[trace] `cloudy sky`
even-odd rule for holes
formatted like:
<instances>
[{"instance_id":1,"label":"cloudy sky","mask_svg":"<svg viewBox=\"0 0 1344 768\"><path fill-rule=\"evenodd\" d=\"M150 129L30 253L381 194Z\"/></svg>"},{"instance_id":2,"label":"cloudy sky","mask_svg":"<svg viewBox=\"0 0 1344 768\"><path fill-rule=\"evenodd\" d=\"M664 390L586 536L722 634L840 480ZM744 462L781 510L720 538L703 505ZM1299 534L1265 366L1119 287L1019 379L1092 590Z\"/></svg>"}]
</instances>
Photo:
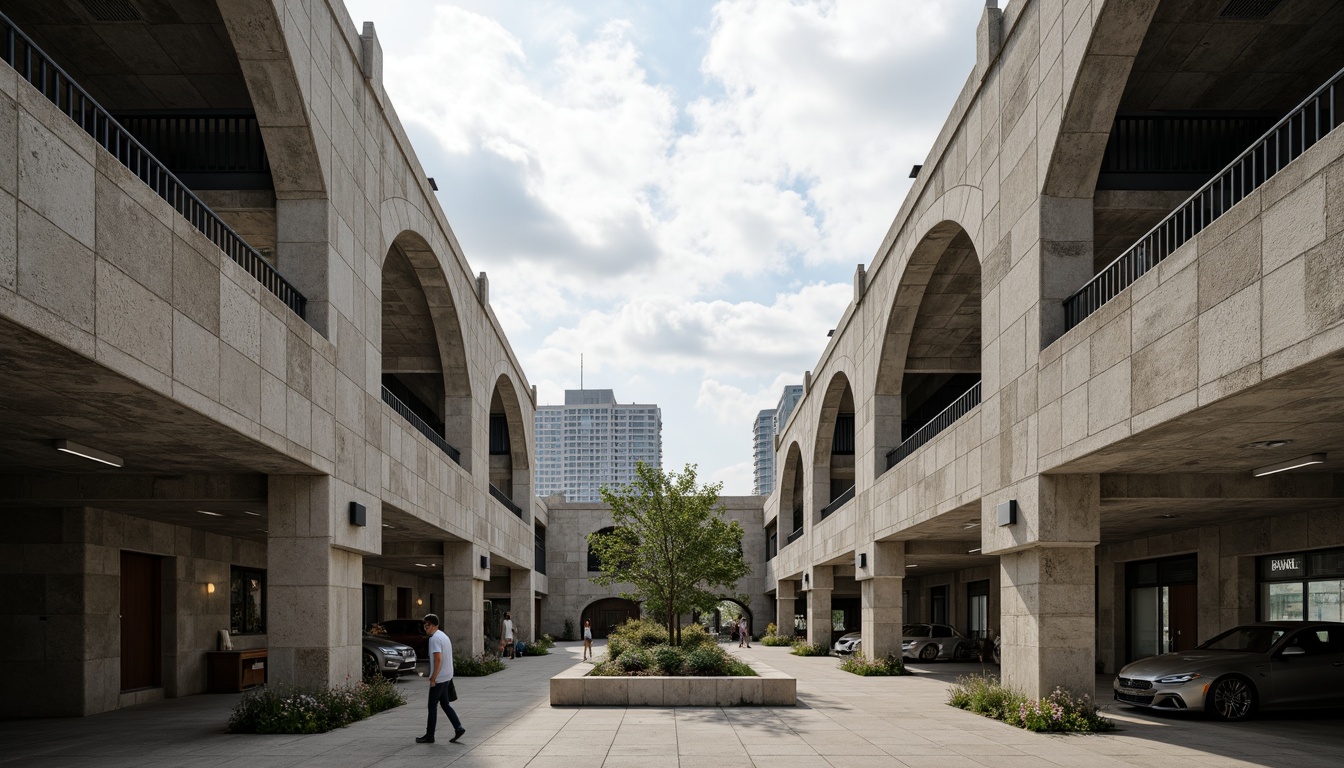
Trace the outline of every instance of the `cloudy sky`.
<instances>
[{"instance_id":1,"label":"cloudy sky","mask_svg":"<svg viewBox=\"0 0 1344 768\"><path fill-rule=\"evenodd\" d=\"M471 265L490 274L492 304L544 405L563 402L563 389L579 387L581 354L587 388L612 388L620 402L657 403L663 410L665 467L697 463L703 479L725 481L725 494L751 493L751 427L757 410L773 407L785 383L802 383L852 295L852 271L871 260L909 187L909 168L923 161L974 61L974 35L983 0L346 0L356 25L373 20L383 47L385 84Z\"/></svg>"}]
</instances>

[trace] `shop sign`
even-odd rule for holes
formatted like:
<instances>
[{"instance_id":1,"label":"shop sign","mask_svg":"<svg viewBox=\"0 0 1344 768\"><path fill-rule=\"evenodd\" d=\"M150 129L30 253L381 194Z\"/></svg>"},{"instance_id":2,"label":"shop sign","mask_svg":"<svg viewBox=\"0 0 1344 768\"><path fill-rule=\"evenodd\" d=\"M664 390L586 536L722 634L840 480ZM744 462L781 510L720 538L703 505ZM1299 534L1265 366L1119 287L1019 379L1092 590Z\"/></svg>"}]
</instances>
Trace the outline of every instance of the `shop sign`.
<instances>
[{"instance_id":1,"label":"shop sign","mask_svg":"<svg viewBox=\"0 0 1344 768\"><path fill-rule=\"evenodd\" d=\"M1304 576L1306 571L1306 557L1302 554L1286 554L1265 557L1262 562L1262 574L1264 579L1271 580L1290 578L1300 578Z\"/></svg>"}]
</instances>

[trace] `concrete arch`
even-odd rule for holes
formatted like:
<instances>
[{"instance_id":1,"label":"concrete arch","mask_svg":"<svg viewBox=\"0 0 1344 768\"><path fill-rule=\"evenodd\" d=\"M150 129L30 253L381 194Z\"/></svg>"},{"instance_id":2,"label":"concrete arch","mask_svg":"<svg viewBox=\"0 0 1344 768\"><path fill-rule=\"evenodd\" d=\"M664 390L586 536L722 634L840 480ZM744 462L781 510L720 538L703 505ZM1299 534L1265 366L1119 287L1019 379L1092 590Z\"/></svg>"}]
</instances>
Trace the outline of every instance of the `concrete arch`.
<instances>
[{"instance_id":1,"label":"concrete arch","mask_svg":"<svg viewBox=\"0 0 1344 768\"><path fill-rule=\"evenodd\" d=\"M630 619L638 619L641 614L640 604L634 601L618 597L606 597L594 601L585 606L581 612L580 623L580 633L585 620L592 621L593 639L600 639L608 637L610 630Z\"/></svg>"},{"instance_id":2,"label":"concrete arch","mask_svg":"<svg viewBox=\"0 0 1344 768\"><path fill-rule=\"evenodd\" d=\"M310 200L328 198L325 171L306 106L313 101L305 96L284 30L294 26L286 24L273 0L231 0L217 4L239 62L268 152L277 200Z\"/></svg>"},{"instance_id":3,"label":"concrete arch","mask_svg":"<svg viewBox=\"0 0 1344 768\"><path fill-rule=\"evenodd\" d=\"M1045 196L1061 198L1092 198L1103 156L1117 111L1133 66L1160 0L1106 0L1097 14L1088 43L1080 61L1065 62L1066 72L1073 71L1074 75L1068 86L1056 139L1044 177L1042 191Z\"/></svg>"},{"instance_id":4,"label":"concrete arch","mask_svg":"<svg viewBox=\"0 0 1344 768\"><path fill-rule=\"evenodd\" d=\"M527 432L519 391L509 374L501 373L495 381L489 404L489 433L488 438L491 485L525 510L530 506L532 490Z\"/></svg>"},{"instance_id":5,"label":"concrete arch","mask_svg":"<svg viewBox=\"0 0 1344 768\"><path fill-rule=\"evenodd\" d=\"M798 442L794 441L787 448L779 479L778 491L780 500L777 526L780 537L786 539L789 535L803 527L804 517L806 477L801 448ZM788 541L780 547L787 546Z\"/></svg>"},{"instance_id":6,"label":"concrete arch","mask_svg":"<svg viewBox=\"0 0 1344 768\"><path fill-rule=\"evenodd\" d=\"M464 340L456 303L439 261L423 236L410 230L400 233L390 241L382 263L381 353L384 384L403 392L408 389L433 411L448 443L459 451L461 465L469 471L472 445L472 390Z\"/></svg>"},{"instance_id":7,"label":"concrete arch","mask_svg":"<svg viewBox=\"0 0 1344 768\"><path fill-rule=\"evenodd\" d=\"M813 512L817 514L855 484L855 393L848 374L838 370L831 377L821 397L817 415L813 446L812 466Z\"/></svg>"},{"instance_id":8,"label":"concrete arch","mask_svg":"<svg viewBox=\"0 0 1344 768\"><path fill-rule=\"evenodd\" d=\"M981 257L968 231L956 221L944 220L930 227L913 248L897 286L884 324L885 332L873 387L874 477L886 471L886 454L902 442L902 424L908 415L906 381L912 371L951 376L981 372Z\"/></svg>"}]
</instances>

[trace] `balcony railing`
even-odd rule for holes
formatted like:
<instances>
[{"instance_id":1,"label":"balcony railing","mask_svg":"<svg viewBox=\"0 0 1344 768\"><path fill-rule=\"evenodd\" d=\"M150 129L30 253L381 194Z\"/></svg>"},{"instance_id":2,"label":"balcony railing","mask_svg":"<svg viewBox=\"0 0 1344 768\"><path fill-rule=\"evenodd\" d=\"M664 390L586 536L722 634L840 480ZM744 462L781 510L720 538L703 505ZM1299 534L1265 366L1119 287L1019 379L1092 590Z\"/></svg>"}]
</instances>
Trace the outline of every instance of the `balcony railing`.
<instances>
[{"instance_id":1,"label":"balcony railing","mask_svg":"<svg viewBox=\"0 0 1344 768\"><path fill-rule=\"evenodd\" d=\"M416 414L413 410L394 395L386 386L382 386L382 400L421 433L442 450L456 463L461 464L460 452L448 443L443 436Z\"/></svg>"},{"instance_id":2,"label":"balcony railing","mask_svg":"<svg viewBox=\"0 0 1344 768\"><path fill-rule=\"evenodd\" d=\"M1238 112L1223 113L1200 111L1190 112L1129 113L1117 115L1103 157L1097 184L1097 189L1186 190L1197 188L1239 155L1244 148L1253 143L1273 125L1277 115L1264 113Z\"/></svg>"},{"instance_id":3,"label":"balcony railing","mask_svg":"<svg viewBox=\"0 0 1344 768\"><path fill-rule=\"evenodd\" d=\"M792 543L802 536L805 528L799 527L787 536L786 545Z\"/></svg>"},{"instance_id":4,"label":"balcony railing","mask_svg":"<svg viewBox=\"0 0 1344 768\"><path fill-rule=\"evenodd\" d=\"M853 499L855 495L855 486L851 485L847 490L842 493L821 510L820 515L821 519L824 519Z\"/></svg>"},{"instance_id":5,"label":"balcony railing","mask_svg":"<svg viewBox=\"0 0 1344 768\"><path fill-rule=\"evenodd\" d=\"M1064 301L1066 329L1073 328L1243 199L1344 121L1344 110L1340 100L1344 93L1344 70L1340 70L1170 214L1077 292Z\"/></svg>"},{"instance_id":6,"label":"balcony railing","mask_svg":"<svg viewBox=\"0 0 1344 768\"><path fill-rule=\"evenodd\" d=\"M887 453L887 470L891 469L968 413L981 402L981 383L977 382L965 393L923 426L917 430L899 446Z\"/></svg>"},{"instance_id":7,"label":"balcony railing","mask_svg":"<svg viewBox=\"0 0 1344 768\"><path fill-rule=\"evenodd\" d=\"M302 318L306 315L306 299L248 244L229 227L163 164L5 16L0 13L0 34L4 34L4 60L50 101L196 228Z\"/></svg>"},{"instance_id":8,"label":"balcony railing","mask_svg":"<svg viewBox=\"0 0 1344 768\"><path fill-rule=\"evenodd\" d=\"M521 519L523 516L523 512L522 508L506 495L492 483L489 485L490 495Z\"/></svg>"},{"instance_id":9,"label":"balcony railing","mask_svg":"<svg viewBox=\"0 0 1344 768\"><path fill-rule=\"evenodd\" d=\"M116 119L179 178L193 189L271 189L274 183L256 114L247 110L177 110L170 112L118 112Z\"/></svg>"}]
</instances>

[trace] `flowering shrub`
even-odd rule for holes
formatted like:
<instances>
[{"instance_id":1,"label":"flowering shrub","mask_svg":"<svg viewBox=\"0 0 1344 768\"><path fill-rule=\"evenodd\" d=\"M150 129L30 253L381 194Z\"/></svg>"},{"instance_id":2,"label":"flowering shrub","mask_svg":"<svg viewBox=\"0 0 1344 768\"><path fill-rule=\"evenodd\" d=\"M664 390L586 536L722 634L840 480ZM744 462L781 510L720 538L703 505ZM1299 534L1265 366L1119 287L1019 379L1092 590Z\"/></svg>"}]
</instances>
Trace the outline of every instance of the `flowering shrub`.
<instances>
[{"instance_id":1,"label":"flowering shrub","mask_svg":"<svg viewBox=\"0 0 1344 768\"><path fill-rule=\"evenodd\" d=\"M889 654L881 658L869 660L860 652L855 652L839 664L840 670L863 676L897 676L910 674L905 668L901 658L893 654Z\"/></svg>"},{"instance_id":2,"label":"flowering shrub","mask_svg":"<svg viewBox=\"0 0 1344 768\"><path fill-rule=\"evenodd\" d=\"M347 686L315 691L301 691L297 689L262 686L247 693L231 714L227 728L229 733L261 733L306 734L327 732L407 702L391 681L378 677Z\"/></svg>"},{"instance_id":3,"label":"flowering shrub","mask_svg":"<svg viewBox=\"0 0 1344 768\"><path fill-rule=\"evenodd\" d=\"M454 668L454 676L467 677L486 676L506 669L505 663L493 654L486 652L477 657L454 654L453 662Z\"/></svg>"},{"instance_id":4,"label":"flowering shrub","mask_svg":"<svg viewBox=\"0 0 1344 768\"><path fill-rule=\"evenodd\" d=\"M770 647L774 647L791 646L793 642L793 637L784 637L777 634L778 629L775 623L771 623L767 625L765 634L760 639L760 644Z\"/></svg>"},{"instance_id":5,"label":"flowering shrub","mask_svg":"<svg viewBox=\"0 0 1344 768\"><path fill-rule=\"evenodd\" d=\"M1018 727L1037 732L1087 732L1108 731L1114 728L1113 722L1101 715L1088 696L1075 697L1058 687L1049 696L1039 699L1030 698L1005 687L994 677L969 676L960 678L949 690L949 705L999 720Z\"/></svg>"},{"instance_id":6,"label":"flowering shrub","mask_svg":"<svg viewBox=\"0 0 1344 768\"><path fill-rule=\"evenodd\" d=\"M791 643L792 649L791 654L799 656L829 656L831 652L829 646L824 643L817 643L813 644L799 640Z\"/></svg>"}]
</instances>

